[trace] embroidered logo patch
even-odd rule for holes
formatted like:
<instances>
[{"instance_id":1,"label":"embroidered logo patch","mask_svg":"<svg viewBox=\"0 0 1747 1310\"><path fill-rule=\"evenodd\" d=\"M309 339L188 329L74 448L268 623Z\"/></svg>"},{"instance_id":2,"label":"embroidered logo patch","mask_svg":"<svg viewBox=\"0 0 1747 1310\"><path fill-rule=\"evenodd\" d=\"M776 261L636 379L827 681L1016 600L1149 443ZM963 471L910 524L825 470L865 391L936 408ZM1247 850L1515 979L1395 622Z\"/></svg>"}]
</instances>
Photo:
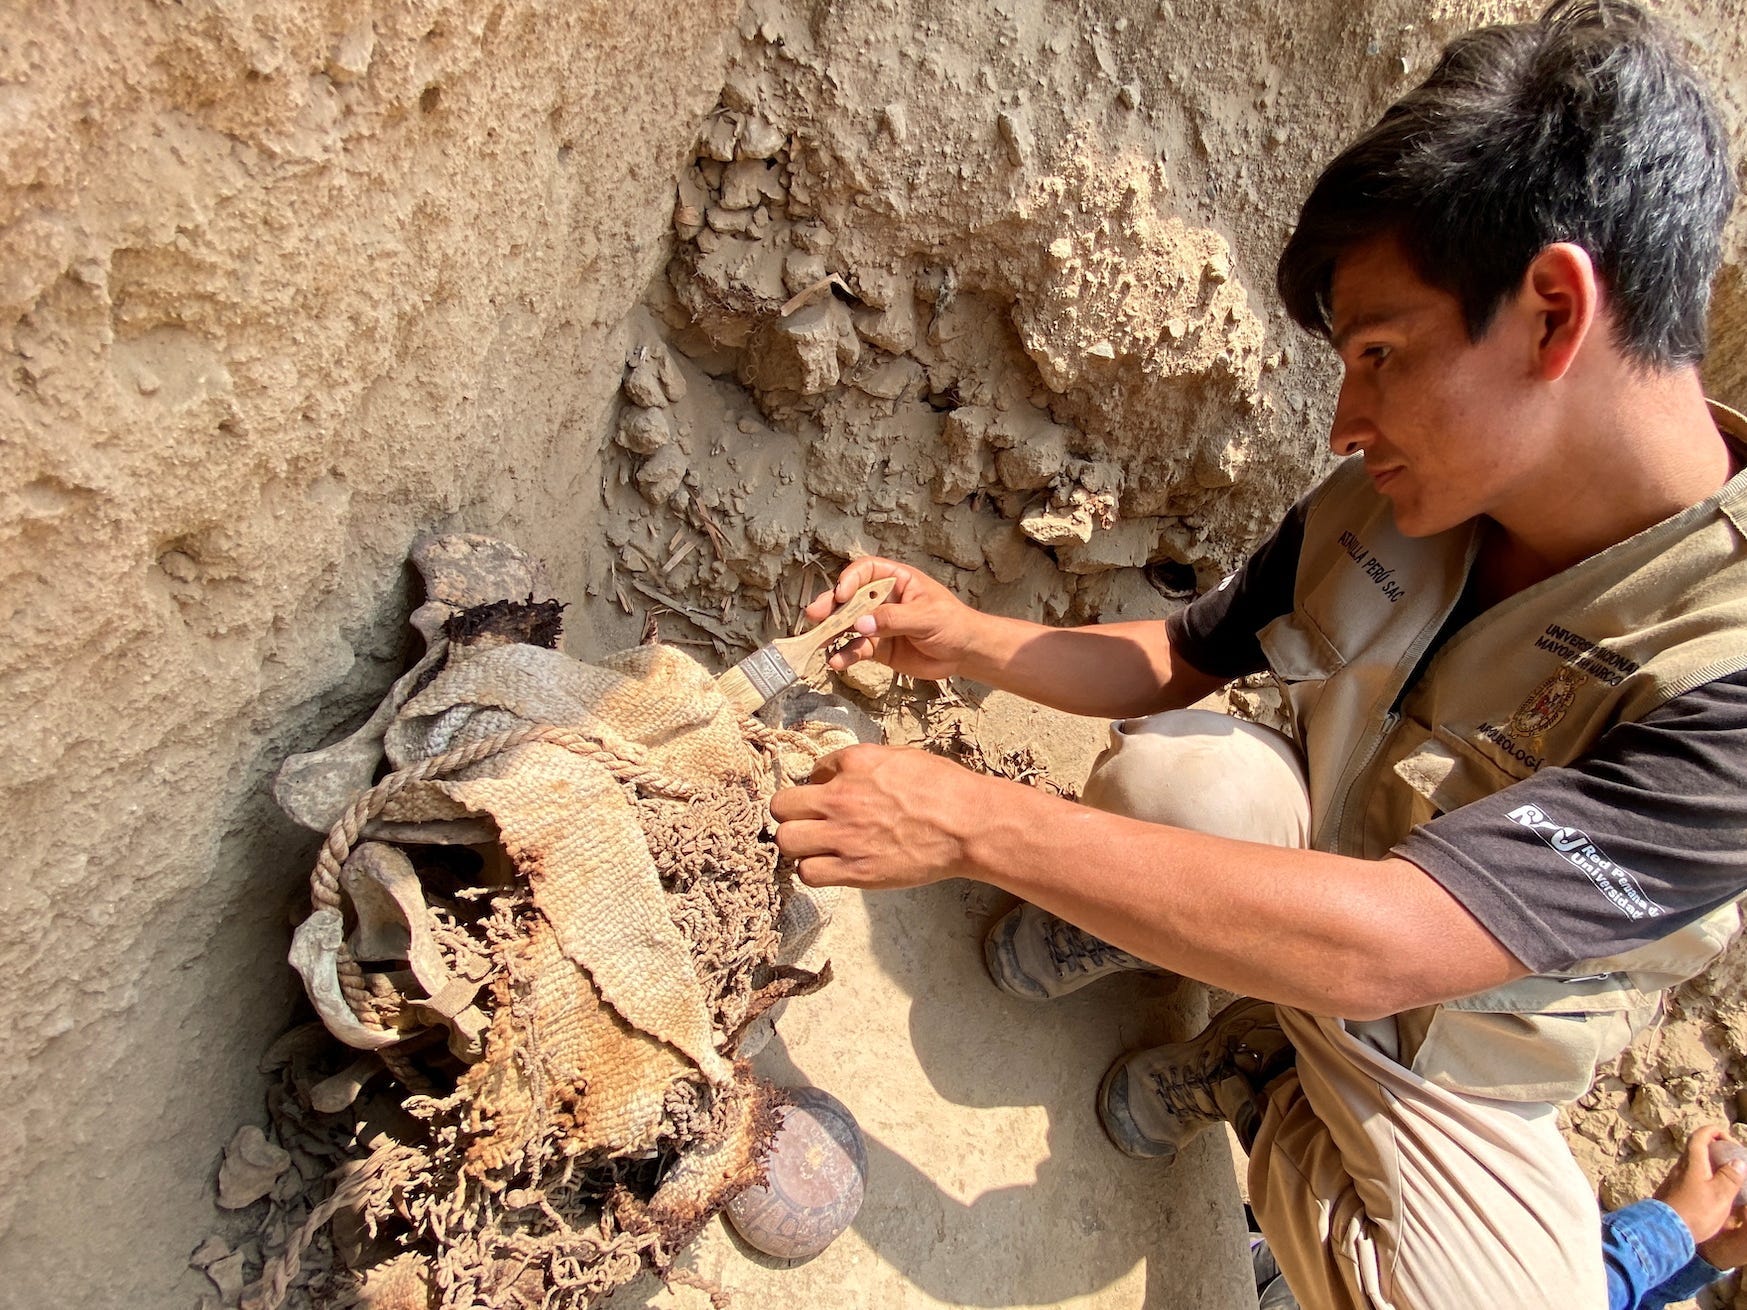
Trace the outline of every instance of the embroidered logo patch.
<instances>
[{"instance_id":1,"label":"embroidered logo patch","mask_svg":"<svg viewBox=\"0 0 1747 1310\"><path fill-rule=\"evenodd\" d=\"M1558 824L1535 805L1522 805L1506 814L1507 819L1533 832L1554 851L1589 879L1606 898L1629 919L1659 918L1667 910L1648 896L1634 874L1606 857L1584 830Z\"/></svg>"},{"instance_id":2,"label":"embroidered logo patch","mask_svg":"<svg viewBox=\"0 0 1747 1310\"><path fill-rule=\"evenodd\" d=\"M1531 738L1541 735L1560 721L1575 702L1577 690L1585 679L1585 675L1575 669L1567 667L1558 670L1537 687L1515 712L1507 723L1510 735Z\"/></svg>"}]
</instances>

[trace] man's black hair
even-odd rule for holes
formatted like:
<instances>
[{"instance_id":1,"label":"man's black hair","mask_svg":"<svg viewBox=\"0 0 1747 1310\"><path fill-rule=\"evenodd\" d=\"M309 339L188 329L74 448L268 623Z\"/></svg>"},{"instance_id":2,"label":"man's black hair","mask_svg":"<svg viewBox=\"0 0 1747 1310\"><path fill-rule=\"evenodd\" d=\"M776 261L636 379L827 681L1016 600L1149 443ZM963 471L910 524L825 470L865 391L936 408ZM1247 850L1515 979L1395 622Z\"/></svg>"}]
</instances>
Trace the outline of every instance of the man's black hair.
<instances>
[{"instance_id":1,"label":"man's black hair","mask_svg":"<svg viewBox=\"0 0 1747 1310\"><path fill-rule=\"evenodd\" d=\"M1670 368L1702 361L1711 281L1720 261L1720 235L1736 193L1721 122L1699 79L1657 24L1624 0L1559 0L1534 23L1491 26L1470 32L1449 43L1431 74L1323 170L1277 265L1277 287L1293 320L1318 335L1330 335L1329 290L1336 260L1357 242L1393 233L1422 278L1460 299L1470 340L1482 338L1503 301L1519 288L1530 261L1550 243L1572 242L1587 250L1606 289L1616 345L1643 365Z\"/></svg>"}]
</instances>

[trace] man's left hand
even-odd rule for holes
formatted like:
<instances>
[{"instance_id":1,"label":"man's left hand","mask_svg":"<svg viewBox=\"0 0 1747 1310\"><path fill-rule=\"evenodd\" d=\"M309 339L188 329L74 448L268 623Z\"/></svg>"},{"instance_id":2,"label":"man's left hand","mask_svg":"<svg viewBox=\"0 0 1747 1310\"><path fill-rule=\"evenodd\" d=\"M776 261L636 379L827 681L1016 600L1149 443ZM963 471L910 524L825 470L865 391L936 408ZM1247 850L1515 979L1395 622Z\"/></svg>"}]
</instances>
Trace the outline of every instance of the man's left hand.
<instances>
[{"instance_id":1,"label":"man's left hand","mask_svg":"<svg viewBox=\"0 0 1747 1310\"><path fill-rule=\"evenodd\" d=\"M808 783L776 792L770 808L779 825L775 839L782 854L796 863L799 876L807 885L850 885L872 890L921 886L966 870L966 828L976 812L976 792L991 781L941 758L913 748L856 745L822 758Z\"/></svg>"}]
</instances>

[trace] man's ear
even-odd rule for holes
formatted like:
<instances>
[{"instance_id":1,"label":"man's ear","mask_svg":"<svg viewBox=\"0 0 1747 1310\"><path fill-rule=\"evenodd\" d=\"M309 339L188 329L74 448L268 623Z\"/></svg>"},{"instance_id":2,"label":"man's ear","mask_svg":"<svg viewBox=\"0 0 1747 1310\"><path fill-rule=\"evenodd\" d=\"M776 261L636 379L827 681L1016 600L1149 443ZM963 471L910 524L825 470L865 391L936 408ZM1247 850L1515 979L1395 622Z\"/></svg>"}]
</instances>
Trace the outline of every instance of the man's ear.
<instances>
[{"instance_id":1,"label":"man's ear","mask_svg":"<svg viewBox=\"0 0 1747 1310\"><path fill-rule=\"evenodd\" d=\"M1534 372L1543 381L1556 381L1566 374L1595 325L1600 310L1601 286L1588 252L1574 243L1562 242L1546 246L1534 257L1525 273L1519 297L1519 310L1530 317Z\"/></svg>"}]
</instances>

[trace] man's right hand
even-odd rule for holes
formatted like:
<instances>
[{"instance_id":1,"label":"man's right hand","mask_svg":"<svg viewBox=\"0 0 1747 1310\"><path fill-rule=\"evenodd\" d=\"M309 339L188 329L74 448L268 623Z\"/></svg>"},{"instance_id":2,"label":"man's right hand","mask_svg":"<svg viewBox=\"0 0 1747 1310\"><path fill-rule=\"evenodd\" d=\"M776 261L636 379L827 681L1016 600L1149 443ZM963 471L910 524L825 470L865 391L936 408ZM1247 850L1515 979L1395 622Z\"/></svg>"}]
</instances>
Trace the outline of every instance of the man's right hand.
<instances>
[{"instance_id":1,"label":"man's right hand","mask_svg":"<svg viewBox=\"0 0 1747 1310\"><path fill-rule=\"evenodd\" d=\"M841 573L833 591L821 594L806 607L806 618L815 623L822 621L861 587L874 580L890 577L897 583L886 603L854 624L859 635L830 657L829 667L840 671L864 659L875 659L899 673L929 679L942 679L958 673L973 644L980 615L938 582L914 568L879 557L865 557L853 562Z\"/></svg>"},{"instance_id":2,"label":"man's right hand","mask_svg":"<svg viewBox=\"0 0 1747 1310\"><path fill-rule=\"evenodd\" d=\"M1062 711L1105 718L1129 718L1186 706L1225 682L1173 661L1166 624L1156 619L1091 624L1073 628L1054 628L1026 619L980 613L917 568L879 557L864 557L846 566L832 591L818 596L805 610L806 618L819 623L868 582L889 577L897 582L887 602L854 624L857 635L829 659L830 668L840 671L861 660L876 659L902 674L929 679L963 676Z\"/></svg>"},{"instance_id":3,"label":"man's right hand","mask_svg":"<svg viewBox=\"0 0 1747 1310\"><path fill-rule=\"evenodd\" d=\"M1700 1254L1718 1269L1732 1268L1747 1259L1741 1210L1736 1200L1745 1172L1739 1159L1714 1168L1710 1153L1711 1144L1729 1139L1727 1131L1719 1125L1703 1125L1691 1134L1682 1156L1653 1195L1666 1204L1688 1225Z\"/></svg>"}]
</instances>

